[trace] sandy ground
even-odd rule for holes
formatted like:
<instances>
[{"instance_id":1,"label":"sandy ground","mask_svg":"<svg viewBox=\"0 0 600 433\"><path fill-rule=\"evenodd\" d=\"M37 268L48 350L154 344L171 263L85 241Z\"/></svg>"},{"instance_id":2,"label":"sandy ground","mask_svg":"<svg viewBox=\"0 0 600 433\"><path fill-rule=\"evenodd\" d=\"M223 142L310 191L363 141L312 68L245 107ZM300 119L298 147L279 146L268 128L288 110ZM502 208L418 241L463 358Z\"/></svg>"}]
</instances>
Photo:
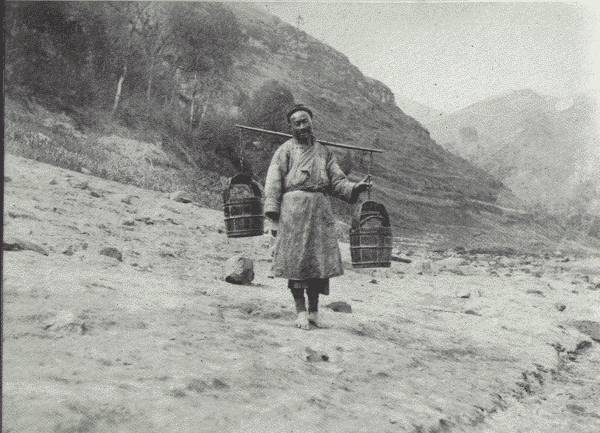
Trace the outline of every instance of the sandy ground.
<instances>
[{"instance_id":1,"label":"sandy ground","mask_svg":"<svg viewBox=\"0 0 600 433\"><path fill-rule=\"evenodd\" d=\"M8 432L483 432L600 432L600 341L600 302L600 259L591 257L493 257L424 252L411 257L413 264L393 263L390 269L354 271L348 263L346 275L332 281L331 295L321 302L344 301L353 306L350 315L321 308L331 328L305 331L293 328L293 303L283 280L269 278L269 237L229 239L221 232L222 213L170 200L167 196L7 155L5 175L5 245L30 241L44 250L4 251L3 300L3 431ZM254 259L256 276L252 285L233 285L222 281L222 264L235 253ZM109 246L122 252L122 261L98 253ZM347 262L348 245L340 245Z\"/></svg>"}]
</instances>

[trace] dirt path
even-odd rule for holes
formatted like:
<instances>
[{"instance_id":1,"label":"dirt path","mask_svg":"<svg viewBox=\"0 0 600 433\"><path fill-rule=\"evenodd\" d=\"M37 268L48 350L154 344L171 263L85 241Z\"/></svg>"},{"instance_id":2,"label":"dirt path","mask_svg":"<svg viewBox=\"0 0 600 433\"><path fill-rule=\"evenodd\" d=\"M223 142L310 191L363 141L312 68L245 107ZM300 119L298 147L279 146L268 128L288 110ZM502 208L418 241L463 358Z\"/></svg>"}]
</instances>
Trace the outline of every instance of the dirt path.
<instances>
[{"instance_id":1,"label":"dirt path","mask_svg":"<svg viewBox=\"0 0 600 433\"><path fill-rule=\"evenodd\" d=\"M600 432L600 343L576 328L574 321L600 322L600 259L554 257L414 256L412 265L394 263L391 269L355 272L348 264L346 274L332 282L332 293L323 303L339 300L352 304L351 315L323 309L332 328L303 331L292 328L293 305L282 280L268 279L268 236L230 241L220 232L222 213L169 200L167 196L7 155L5 179L5 249L31 242L37 248L4 252L4 341L3 426L5 432L446 432ZM254 258L256 278L251 286L235 286L221 280L222 262L236 253ZM121 252L122 261L98 253L108 246ZM341 245L347 262L349 246Z\"/></svg>"}]
</instances>

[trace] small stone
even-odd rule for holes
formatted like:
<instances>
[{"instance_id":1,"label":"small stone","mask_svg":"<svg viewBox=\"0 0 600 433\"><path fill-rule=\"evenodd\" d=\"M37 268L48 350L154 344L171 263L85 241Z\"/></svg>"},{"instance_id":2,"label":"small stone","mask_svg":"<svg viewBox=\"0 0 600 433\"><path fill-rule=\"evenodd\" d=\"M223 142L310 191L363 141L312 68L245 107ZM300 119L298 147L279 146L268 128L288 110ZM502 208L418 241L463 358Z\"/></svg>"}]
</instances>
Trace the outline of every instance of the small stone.
<instances>
[{"instance_id":1,"label":"small stone","mask_svg":"<svg viewBox=\"0 0 600 433\"><path fill-rule=\"evenodd\" d=\"M58 183L56 179L54 178L49 181L49 185L56 185Z\"/></svg>"},{"instance_id":2,"label":"small stone","mask_svg":"<svg viewBox=\"0 0 600 433\"><path fill-rule=\"evenodd\" d=\"M184 191L177 191L170 194L169 197L172 200L183 203L190 203L193 201L191 195L188 193Z\"/></svg>"},{"instance_id":3,"label":"small stone","mask_svg":"<svg viewBox=\"0 0 600 433\"><path fill-rule=\"evenodd\" d=\"M564 304L560 303L555 303L554 305L556 309L560 312L564 311L566 308L566 306Z\"/></svg>"},{"instance_id":4,"label":"small stone","mask_svg":"<svg viewBox=\"0 0 600 433\"><path fill-rule=\"evenodd\" d=\"M306 353L305 360L309 362L321 362L319 361L328 362L329 360L329 356L325 353L316 351L307 346L305 349Z\"/></svg>"},{"instance_id":5,"label":"small stone","mask_svg":"<svg viewBox=\"0 0 600 433\"><path fill-rule=\"evenodd\" d=\"M83 174L90 175L93 173L90 170L84 167L82 167L80 171Z\"/></svg>"},{"instance_id":6,"label":"small stone","mask_svg":"<svg viewBox=\"0 0 600 433\"><path fill-rule=\"evenodd\" d=\"M395 255L392 254L391 256L391 260L403 263L412 263L412 260Z\"/></svg>"},{"instance_id":7,"label":"small stone","mask_svg":"<svg viewBox=\"0 0 600 433\"><path fill-rule=\"evenodd\" d=\"M223 269L224 280L229 283L234 284L250 284L254 278L253 260L238 255L232 257L225 262Z\"/></svg>"},{"instance_id":8,"label":"small stone","mask_svg":"<svg viewBox=\"0 0 600 433\"><path fill-rule=\"evenodd\" d=\"M43 323L43 329L47 331L63 331L74 332L80 334L86 333L89 329L85 322L76 316L72 312L64 311L60 311L52 318Z\"/></svg>"},{"instance_id":9,"label":"small stone","mask_svg":"<svg viewBox=\"0 0 600 433\"><path fill-rule=\"evenodd\" d=\"M75 182L71 183L71 185L73 188L82 189L86 189L90 186L89 185L87 181L78 181L80 182Z\"/></svg>"},{"instance_id":10,"label":"small stone","mask_svg":"<svg viewBox=\"0 0 600 433\"><path fill-rule=\"evenodd\" d=\"M421 264L421 270L422 274L428 275L432 273L432 265L431 261L426 261L422 263Z\"/></svg>"},{"instance_id":11,"label":"small stone","mask_svg":"<svg viewBox=\"0 0 600 433\"><path fill-rule=\"evenodd\" d=\"M107 247L102 249L99 253L102 255L106 256L111 257L121 262L122 262L122 253L117 249L113 247Z\"/></svg>"},{"instance_id":12,"label":"small stone","mask_svg":"<svg viewBox=\"0 0 600 433\"><path fill-rule=\"evenodd\" d=\"M4 176L4 182L7 183L12 181L12 179L8 176Z\"/></svg>"},{"instance_id":13,"label":"small stone","mask_svg":"<svg viewBox=\"0 0 600 433\"><path fill-rule=\"evenodd\" d=\"M133 198L139 198L139 197L131 195L126 195L125 197L121 198L121 202L126 204L131 205L132 203Z\"/></svg>"},{"instance_id":14,"label":"small stone","mask_svg":"<svg viewBox=\"0 0 600 433\"><path fill-rule=\"evenodd\" d=\"M378 284L378 280L376 279L372 279L371 278L370 283L374 284Z\"/></svg>"},{"instance_id":15,"label":"small stone","mask_svg":"<svg viewBox=\"0 0 600 433\"><path fill-rule=\"evenodd\" d=\"M470 298L471 294L468 290L460 290L455 293L455 295L456 297L466 299Z\"/></svg>"},{"instance_id":16,"label":"small stone","mask_svg":"<svg viewBox=\"0 0 600 433\"><path fill-rule=\"evenodd\" d=\"M96 191L92 190L91 189L90 194L91 196L97 198L103 197L102 196L102 195Z\"/></svg>"},{"instance_id":17,"label":"small stone","mask_svg":"<svg viewBox=\"0 0 600 433\"><path fill-rule=\"evenodd\" d=\"M326 305L327 308L329 308L335 312L344 313L352 313L352 310L351 305L343 301L336 301Z\"/></svg>"},{"instance_id":18,"label":"small stone","mask_svg":"<svg viewBox=\"0 0 600 433\"><path fill-rule=\"evenodd\" d=\"M68 256L72 256L74 253L74 249L72 245L70 245L61 253L64 254Z\"/></svg>"},{"instance_id":19,"label":"small stone","mask_svg":"<svg viewBox=\"0 0 600 433\"><path fill-rule=\"evenodd\" d=\"M122 225L127 226L134 226L135 222L133 219L127 219L129 220L124 220L122 223Z\"/></svg>"},{"instance_id":20,"label":"small stone","mask_svg":"<svg viewBox=\"0 0 600 433\"><path fill-rule=\"evenodd\" d=\"M229 385L225 382L217 378L214 378L212 382L212 387L216 389L228 389L229 387Z\"/></svg>"},{"instance_id":21,"label":"small stone","mask_svg":"<svg viewBox=\"0 0 600 433\"><path fill-rule=\"evenodd\" d=\"M481 316L481 314L471 309L467 309L469 310L465 310L464 313L465 314L479 316Z\"/></svg>"},{"instance_id":22,"label":"small stone","mask_svg":"<svg viewBox=\"0 0 600 433\"><path fill-rule=\"evenodd\" d=\"M527 292L525 293L529 294L533 294L538 295L544 297L545 297L544 293L540 290L534 289L529 289L525 291Z\"/></svg>"},{"instance_id":23,"label":"small stone","mask_svg":"<svg viewBox=\"0 0 600 433\"><path fill-rule=\"evenodd\" d=\"M598 322L587 320L582 320L578 321L572 322L572 325L581 332L587 335L595 341L600 342L600 323Z\"/></svg>"}]
</instances>

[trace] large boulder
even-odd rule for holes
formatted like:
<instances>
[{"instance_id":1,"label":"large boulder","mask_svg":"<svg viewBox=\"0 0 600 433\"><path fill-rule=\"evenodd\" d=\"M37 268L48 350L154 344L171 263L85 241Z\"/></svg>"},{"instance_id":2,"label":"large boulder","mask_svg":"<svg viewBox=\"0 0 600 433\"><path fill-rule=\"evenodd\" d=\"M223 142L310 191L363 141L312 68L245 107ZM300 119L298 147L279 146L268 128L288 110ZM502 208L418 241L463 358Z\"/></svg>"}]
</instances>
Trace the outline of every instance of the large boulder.
<instances>
[{"instance_id":1,"label":"large boulder","mask_svg":"<svg viewBox=\"0 0 600 433\"><path fill-rule=\"evenodd\" d=\"M238 256L234 256L227 260L224 265L224 278L226 282L234 284L248 284L252 282L254 278L253 260L239 255Z\"/></svg>"}]
</instances>

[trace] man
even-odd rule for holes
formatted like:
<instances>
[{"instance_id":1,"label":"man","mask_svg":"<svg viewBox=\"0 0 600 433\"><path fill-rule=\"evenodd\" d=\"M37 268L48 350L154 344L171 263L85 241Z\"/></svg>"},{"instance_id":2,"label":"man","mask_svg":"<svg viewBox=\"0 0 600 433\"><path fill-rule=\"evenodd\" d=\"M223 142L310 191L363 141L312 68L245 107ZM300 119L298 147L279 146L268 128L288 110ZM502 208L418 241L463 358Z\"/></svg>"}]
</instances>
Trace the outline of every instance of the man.
<instances>
[{"instance_id":1,"label":"man","mask_svg":"<svg viewBox=\"0 0 600 433\"><path fill-rule=\"evenodd\" d=\"M272 271L274 276L287 278L295 303L298 316L294 324L301 329L309 329L311 323L318 327L324 326L318 315L319 294L329 295L329 278L344 274L335 231L335 222L328 194L351 203L356 202L359 194L369 188L368 177L359 182L349 182L340 168L332 151L316 141L312 133L312 111L304 105L296 105L287 114L288 123L294 137L281 145L274 154L267 175L265 187L265 214L277 227ZM305 290L308 298L308 316L306 311Z\"/></svg>"}]
</instances>

